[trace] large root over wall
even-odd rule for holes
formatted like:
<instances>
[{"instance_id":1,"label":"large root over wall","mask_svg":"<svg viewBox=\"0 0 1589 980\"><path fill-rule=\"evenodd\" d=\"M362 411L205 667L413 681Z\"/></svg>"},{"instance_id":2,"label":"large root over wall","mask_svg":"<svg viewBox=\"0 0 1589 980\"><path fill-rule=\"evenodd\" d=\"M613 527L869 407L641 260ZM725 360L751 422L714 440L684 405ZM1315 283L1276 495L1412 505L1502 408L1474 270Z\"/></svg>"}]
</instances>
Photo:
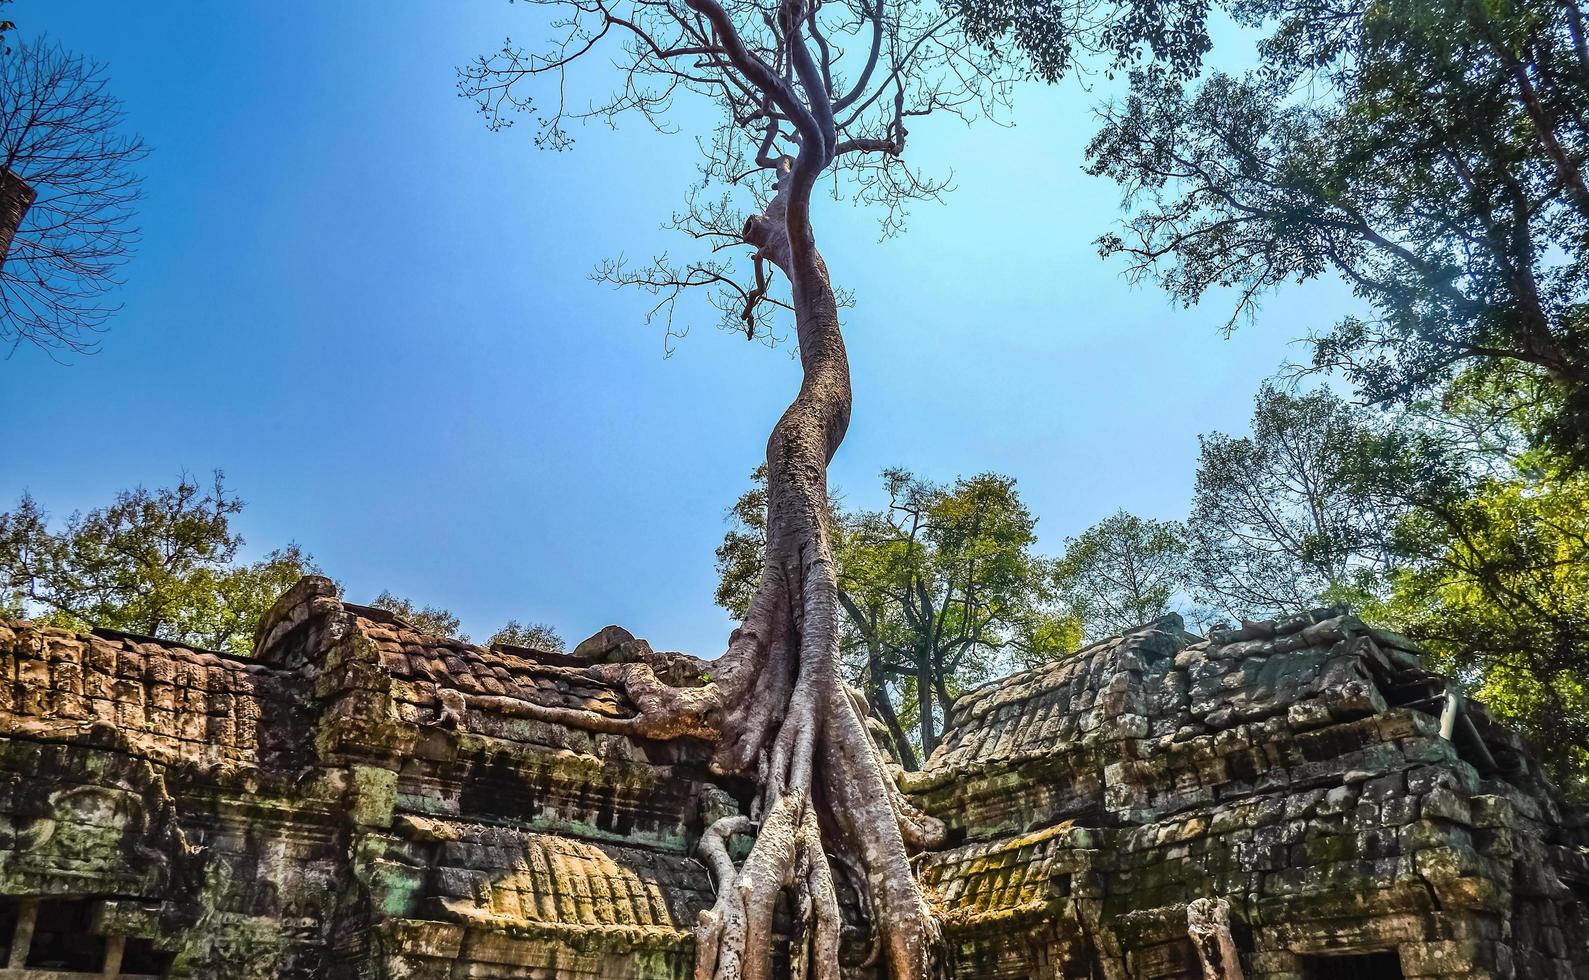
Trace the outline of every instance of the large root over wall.
<instances>
[{"instance_id":1,"label":"large root over wall","mask_svg":"<svg viewBox=\"0 0 1589 980\"><path fill-rule=\"evenodd\" d=\"M825 514L827 465L848 427L851 399L848 365L829 273L811 241L804 208L794 161L785 161L772 205L745 225L744 238L757 249L756 259L784 271L792 286L803 378L799 394L775 426L767 447L768 493L767 551L757 593L723 657L711 664L711 680L699 686L669 686L646 664L599 665L589 670L623 689L640 711L635 718L619 719L517 702L518 712L544 721L652 738L703 737L715 743L714 771L753 778L758 788L751 815L729 818L706 829L699 850L719 885L716 904L702 914L697 931L696 980L765 980L772 971L774 913L781 894L789 894L796 927L789 953L795 977L839 980L840 915L833 869L842 868L870 912L874 962L893 980L937 977L945 973L938 926L909 863L907 849L941 844L942 826L906 803L869 735L861 702L840 677L838 588ZM730 857L729 837L751 831L756 837L747 859L737 868Z\"/></svg>"}]
</instances>

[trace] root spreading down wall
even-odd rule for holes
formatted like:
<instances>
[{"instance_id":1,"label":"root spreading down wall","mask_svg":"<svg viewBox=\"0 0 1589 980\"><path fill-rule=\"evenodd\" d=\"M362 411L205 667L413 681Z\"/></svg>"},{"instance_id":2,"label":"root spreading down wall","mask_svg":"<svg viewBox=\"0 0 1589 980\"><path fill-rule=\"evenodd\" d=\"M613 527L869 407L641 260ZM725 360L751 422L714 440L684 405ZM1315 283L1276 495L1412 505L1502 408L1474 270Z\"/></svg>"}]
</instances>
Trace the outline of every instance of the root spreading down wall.
<instances>
[{"instance_id":1,"label":"root spreading down wall","mask_svg":"<svg viewBox=\"0 0 1589 980\"><path fill-rule=\"evenodd\" d=\"M0 624L0 980L89 977L375 978L684 978L691 975L693 922L712 899L712 880L691 854L703 826L744 806L748 791L706 771L707 746L582 732L514 715L520 701L626 715L633 709L583 668L638 656L641 642L611 628L567 656L424 637L388 613L340 602L328 581L309 577L284 596L259 630L254 658L237 658L108 631L77 635L24 623ZM1518 739L1422 670L1410 643L1343 616L1324 614L1194 638L1172 618L970 693L957 703L942 746L925 771L900 777L909 795L950 827L947 847L916 858L949 938L956 978L1200 978L1221 940L1242 976L1259 980L1353 977L1589 978L1589 854L1583 816L1555 798ZM844 950L859 978L870 946L859 899L836 868L851 921Z\"/></svg>"}]
</instances>

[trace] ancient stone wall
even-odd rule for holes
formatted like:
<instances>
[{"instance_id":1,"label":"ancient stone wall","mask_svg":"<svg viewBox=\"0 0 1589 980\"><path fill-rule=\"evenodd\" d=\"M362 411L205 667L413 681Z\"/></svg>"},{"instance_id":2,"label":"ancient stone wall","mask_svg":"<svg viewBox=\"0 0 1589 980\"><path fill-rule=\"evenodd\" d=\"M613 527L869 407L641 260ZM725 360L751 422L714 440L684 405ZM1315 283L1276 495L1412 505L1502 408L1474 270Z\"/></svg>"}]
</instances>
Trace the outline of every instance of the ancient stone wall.
<instances>
[{"instance_id":1,"label":"ancient stone wall","mask_svg":"<svg viewBox=\"0 0 1589 980\"><path fill-rule=\"evenodd\" d=\"M232 657L104 630L76 635L23 623L0 625L0 980L64 980L88 976L244 978L682 978L691 974L691 928L713 885L690 852L707 822L745 808L747 789L707 775L705 745L595 734L526 719L523 701L627 716L633 708L585 670L592 662L646 658L644 643L611 628L569 656L426 637L386 612L341 602L328 581L310 577L289 592L261 625L253 658ZM1194 639L1169 620L966 695L926 771L901 777L907 792L949 826L949 847L918 860L947 928L957 977L1202 977L1194 931L1215 957L1224 941L1247 978L1589 976L1589 931L1580 899L1589 883L1581 818L1555 801L1517 740L1421 670L1409 644L1344 617L1315 617ZM855 920L845 945L857 964L866 955L865 925Z\"/></svg>"},{"instance_id":2,"label":"ancient stone wall","mask_svg":"<svg viewBox=\"0 0 1589 980\"><path fill-rule=\"evenodd\" d=\"M1589 925L1581 899L1589 885L1583 818L1554 801L1520 743L1475 705L1448 713L1443 681L1423 673L1409 643L1344 616L1322 614L1279 624L1260 624L1193 643L1174 618L972 693L957 704L942 751L905 783L924 807L950 824L951 848L923 859L924 876L940 895L959 946L956 977L1202 977L1203 967L1188 934L1187 907L1200 898L1224 899L1246 977L1264 980L1340 977L1589 977ZM1442 714L1453 731L1442 738Z\"/></svg>"},{"instance_id":3,"label":"ancient stone wall","mask_svg":"<svg viewBox=\"0 0 1589 980\"><path fill-rule=\"evenodd\" d=\"M691 954L688 927L710 898L710 881L688 853L703 816L737 803L701 779L701 745L642 743L514 718L489 707L493 696L617 713L626 710L612 691L588 680L570 657L480 648L419 634L382 611L342 604L326 580L308 578L276 605L250 661L106 631L83 636L17 623L0 631L0 882L0 930L9 942L23 919L61 920L75 915L75 941L91 950L69 962L71 976L102 975L104 947L132 939L156 974L178 977L452 977L460 967L479 977L672 977L687 975ZM30 978L63 968L52 944L35 942L0 959Z\"/></svg>"}]
</instances>

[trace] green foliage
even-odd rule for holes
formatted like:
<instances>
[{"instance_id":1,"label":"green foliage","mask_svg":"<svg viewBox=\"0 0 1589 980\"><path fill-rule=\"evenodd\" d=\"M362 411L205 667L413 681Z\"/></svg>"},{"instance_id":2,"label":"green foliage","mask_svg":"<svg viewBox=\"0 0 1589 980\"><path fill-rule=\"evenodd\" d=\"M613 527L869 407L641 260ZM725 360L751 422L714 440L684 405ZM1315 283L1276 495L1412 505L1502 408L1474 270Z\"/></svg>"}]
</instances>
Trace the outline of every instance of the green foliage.
<instances>
[{"instance_id":1,"label":"green foliage","mask_svg":"<svg viewBox=\"0 0 1589 980\"><path fill-rule=\"evenodd\" d=\"M1589 786L1589 695L1583 680L1589 673L1589 478L1553 470L1507 478L1483 477L1470 497L1412 513L1398 529L1397 542L1406 563L1391 573L1392 592L1381 613L1396 626L1421 640L1435 654L1436 666L1458 678L1495 713L1513 723L1539 747L1558 778L1582 795Z\"/></svg>"},{"instance_id":2,"label":"green foliage","mask_svg":"<svg viewBox=\"0 0 1589 980\"><path fill-rule=\"evenodd\" d=\"M534 622L522 625L518 620L510 619L504 626L491 636L487 643L488 646L500 644L522 647L549 652L560 653L565 651L566 643L553 627L548 624Z\"/></svg>"},{"instance_id":3,"label":"green foliage","mask_svg":"<svg viewBox=\"0 0 1589 980\"><path fill-rule=\"evenodd\" d=\"M897 469L882 474L890 504L879 511L849 510L830 500L830 519L845 619L843 645L851 678L866 694L892 735L902 761L913 766L918 751L930 754L947 711L959 694L1014 664L1074 650L1080 625L1051 602L1049 563L1033 553L1035 520L1022 502L1012 479L988 473L939 486ZM719 603L741 616L760 575L765 536L765 471L756 470L752 487L730 509L730 528L717 554Z\"/></svg>"},{"instance_id":4,"label":"green foliage","mask_svg":"<svg viewBox=\"0 0 1589 980\"><path fill-rule=\"evenodd\" d=\"M1359 606L1379 593L1388 515L1348 474L1350 462L1358 459L1369 427L1368 416L1325 389L1296 395L1266 384L1256 397L1250 436L1234 437L1218 433L1200 438L1200 457L1188 529L1188 580L1194 599L1234 616L1282 616L1334 603Z\"/></svg>"},{"instance_id":5,"label":"green foliage","mask_svg":"<svg viewBox=\"0 0 1589 980\"><path fill-rule=\"evenodd\" d=\"M1055 567L1055 588L1084 627L1085 638L1091 641L1123 632L1176 610L1174 599L1185 586L1186 560L1184 527L1176 523L1143 518L1121 511L1068 540L1065 553Z\"/></svg>"},{"instance_id":6,"label":"green foliage","mask_svg":"<svg viewBox=\"0 0 1589 980\"><path fill-rule=\"evenodd\" d=\"M150 491L141 487L119 493L111 505L70 516L59 529L52 529L48 515L32 497L24 494L15 510L0 515L0 586L8 613L35 615L49 624L76 629L104 627L244 654L250 652L255 624L278 596L302 576L316 571L312 558L291 544L253 563L235 562L244 540L230 529L230 520L243 509L243 502L228 492L218 471L207 489L185 475L176 486Z\"/></svg>"},{"instance_id":7,"label":"green foliage","mask_svg":"<svg viewBox=\"0 0 1589 980\"><path fill-rule=\"evenodd\" d=\"M1589 477L1538 446L1538 433L1557 409L1556 387L1529 369L1498 367L1459 375L1438 394L1391 411L1356 409L1324 390L1296 396L1267 388L1258 396L1251 437L1206 439L1192 519L1192 592L1210 595L1231 611L1280 614L1339 601L1412 637L1428 649L1432 667L1448 675L1531 741L1553 778L1576 795L1589 796L1589 696L1581 680L1589 669Z\"/></svg>"},{"instance_id":8,"label":"green foliage","mask_svg":"<svg viewBox=\"0 0 1589 980\"><path fill-rule=\"evenodd\" d=\"M739 497L726 515L729 526L723 542L716 550L716 569L719 581L714 595L717 603L738 618L745 616L759 581L766 541L767 473L764 463L751 473L751 488Z\"/></svg>"},{"instance_id":9,"label":"green foliage","mask_svg":"<svg viewBox=\"0 0 1589 980\"><path fill-rule=\"evenodd\" d=\"M1075 68L1078 61L1101 53L1117 71L1151 58L1155 69L1177 78L1195 73L1211 45L1206 22L1213 5L1207 0L1123 0L1119 2L1063 2L1059 0L957 0L948 5L960 15L968 38L998 52L1007 60L1025 59L1018 63L1034 76L1053 83Z\"/></svg>"},{"instance_id":10,"label":"green foliage","mask_svg":"<svg viewBox=\"0 0 1589 980\"><path fill-rule=\"evenodd\" d=\"M369 605L389 612L413 626L419 632L441 638L454 638L468 643L471 637L461 631L461 620L447 609L434 605L418 606L411 600L398 596L384 589Z\"/></svg>"},{"instance_id":11,"label":"green foliage","mask_svg":"<svg viewBox=\"0 0 1589 980\"><path fill-rule=\"evenodd\" d=\"M1365 6L1283 0L1231 0L1229 10L1252 27L1269 28L1258 67L1240 77L1216 73L1194 88L1152 73L1138 73L1129 99L1105 113L1105 127L1089 148L1090 170L1120 182L1130 213L1122 232L1099 239L1102 253L1126 256L1133 274L1155 278L1189 305L1216 288L1236 291L1232 325L1273 288L1334 273L1345 279L1369 309L1314 338L1314 369L1341 373L1370 401L1407 401L1438 394L1456 370L1495 370L1509 362L1542 370L1561 396L1542 434L1581 465L1589 460L1589 192L1582 173L1589 148L1589 57L1575 0L1397 0Z\"/></svg>"},{"instance_id":12,"label":"green foliage","mask_svg":"<svg viewBox=\"0 0 1589 980\"><path fill-rule=\"evenodd\" d=\"M1556 780L1580 798L1589 794L1589 699L1581 680L1589 666L1589 476L1530 444L1543 418L1551 416L1550 385L1527 372L1515 371L1500 384L1486 373L1459 378L1437 410L1402 416L1362 441L1349 476L1382 508L1400 514L1389 535L1388 594L1364 611L1421 641L1431 652L1434 666L1457 680L1496 714L1528 737Z\"/></svg>"}]
</instances>

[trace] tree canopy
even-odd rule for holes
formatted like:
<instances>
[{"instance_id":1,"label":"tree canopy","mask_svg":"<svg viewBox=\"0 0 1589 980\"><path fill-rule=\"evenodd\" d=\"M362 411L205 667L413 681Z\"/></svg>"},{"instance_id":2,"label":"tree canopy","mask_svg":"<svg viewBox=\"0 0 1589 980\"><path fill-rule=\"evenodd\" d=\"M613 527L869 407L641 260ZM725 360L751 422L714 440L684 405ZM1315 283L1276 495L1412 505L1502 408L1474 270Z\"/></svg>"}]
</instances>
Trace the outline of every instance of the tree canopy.
<instances>
[{"instance_id":1,"label":"tree canopy","mask_svg":"<svg viewBox=\"0 0 1589 980\"><path fill-rule=\"evenodd\" d=\"M1326 388L1298 394L1265 384L1256 397L1250 435L1236 437L1215 433L1200 438L1199 462L1187 530L1188 587L1195 601L1233 616L1283 616L1338 602L1359 606L1375 593L1375 576L1382 564L1385 518L1347 476L1364 431L1362 414Z\"/></svg>"},{"instance_id":2,"label":"tree canopy","mask_svg":"<svg viewBox=\"0 0 1589 980\"><path fill-rule=\"evenodd\" d=\"M1276 287L1333 273L1345 279L1367 309L1313 335L1314 368L1341 374L1371 401L1411 401L1436 394L1459 372L1522 364L1541 370L1558 398L1541 434L1579 466L1589 460L1589 335L1585 317L1589 200L1584 178L1589 59L1576 0L1395 0L1379 4L1234 0L1225 7L1243 24L1265 31L1258 67L1242 74L1215 73L1197 83L1152 72L1135 73L1130 97L1106 110L1105 125L1088 150L1091 171L1119 181L1130 213L1123 229L1099 239L1102 253L1127 257L1132 275L1151 277L1188 304L1214 291L1234 290L1233 324Z\"/></svg>"},{"instance_id":3,"label":"tree canopy","mask_svg":"<svg viewBox=\"0 0 1589 980\"><path fill-rule=\"evenodd\" d=\"M1324 388L1300 394L1266 386L1257 399L1249 436L1206 436L1186 531L1186 560L1178 583L1170 570L1163 593L1199 619L1278 616L1327 605L1346 604L1368 620L1407 634L1427 648L1432 665L1528 737L1555 780L1576 797L1589 796L1589 701L1582 682L1589 665L1589 481L1538 439L1551 417L1553 383L1532 368L1465 371L1446 386L1437 400L1425 398L1387 410L1354 406ZM1117 577L1106 580L1115 596L1132 594Z\"/></svg>"},{"instance_id":4,"label":"tree canopy","mask_svg":"<svg viewBox=\"0 0 1589 980\"><path fill-rule=\"evenodd\" d=\"M1076 536L1067 539L1066 550L1053 571L1059 596L1083 627L1086 640L1092 641L1124 632L1175 611L1180 593L1184 590L1186 557L1185 530L1179 523L1139 517L1121 510Z\"/></svg>"},{"instance_id":5,"label":"tree canopy","mask_svg":"<svg viewBox=\"0 0 1589 980\"><path fill-rule=\"evenodd\" d=\"M151 491L141 487L118 493L111 504L72 515L54 529L47 513L30 495L24 495L15 509L0 515L0 593L13 615L35 615L51 624L76 629L103 627L243 654L251 652L255 624L277 598L303 575L317 571L312 558L291 543L253 562L236 561L244 542L229 523L244 507L217 471L207 486L185 475L173 486Z\"/></svg>"}]
</instances>

